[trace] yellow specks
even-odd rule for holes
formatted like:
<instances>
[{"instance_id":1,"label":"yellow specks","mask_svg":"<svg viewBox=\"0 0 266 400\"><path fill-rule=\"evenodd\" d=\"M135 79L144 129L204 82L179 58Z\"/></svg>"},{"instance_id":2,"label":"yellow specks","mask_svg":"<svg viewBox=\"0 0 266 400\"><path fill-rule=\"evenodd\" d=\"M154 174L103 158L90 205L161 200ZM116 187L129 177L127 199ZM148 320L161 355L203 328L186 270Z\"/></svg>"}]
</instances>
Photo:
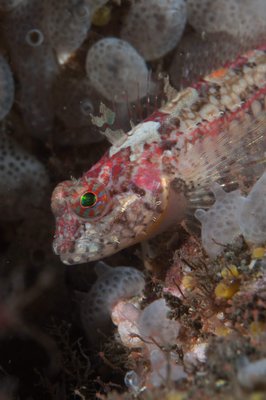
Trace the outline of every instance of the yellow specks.
<instances>
[{"instance_id":1,"label":"yellow specks","mask_svg":"<svg viewBox=\"0 0 266 400\"><path fill-rule=\"evenodd\" d=\"M231 329L223 325L221 326L220 326L215 329L215 333L217 336L221 336L223 337L229 335L232 331Z\"/></svg>"},{"instance_id":2,"label":"yellow specks","mask_svg":"<svg viewBox=\"0 0 266 400\"><path fill-rule=\"evenodd\" d=\"M223 268L222 272L221 270L221 274L223 278L237 278L239 276L239 272L236 266L235 265L231 265L229 266L225 268Z\"/></svg>"},{"instance_id":3,"label":"yellow specks","mask_svg":"<svg viewBox=\"0 0 266 400\"><path fill-rule=\"evenodd\" d=\"M256 393L252 393L249 398L249 400L265 400L265 392L254 392Z\"/></svg>"},{"instance_id":4,"label":"yellow specks","mask_svg":"<svg viewBox=\"0 0 266 400\"><path fill-rule=\"evenodd\" d=\"M234 280L228 283L226 282L219 282L215 289L215 296L218 298L227 299L231 299L234 295L239 289L240 283L238 280Z\"/></svg>"},{"instance_id":5,"label":"yellow specks","mask_svg":"<svg viewBox=\"0 0 266 400\"><path fill-rule=\"evenodd\" d=\"M226 380L222 379L218 379L215 383L216 388L220 389L227 385L228 383Z\"/></svg>"},{"instance_id":6,"label":"yellow specks","mask_svg":"<svg viewBox=\"0 0 266 400\"><path fill-rule=\"evenodd\" d=\"M254 248L252 254L252 259L262 259L264 256L265 252L265 248L261 247L256 247L258 248Z\"/></svg>"},{"instance_id":7,"label":"yellow specks","mask_svg":"<svg viewBox=\"0 0 266 400\"><path fill-rule=\"evenodd\" d=\"M196 281L195 283L195 278L193 276L189 275L185 275L182 279L182 284L184 288L190 291L194 289L195 287Z\"/></svg>"},{"instance_id":8,"label":"yellow specks","mask_svg":"<svg viewBox=\"0 0 266 400\"><path fill-rule=\"evenodd\" d=\"M266 332L266 322L254 321L250 324L249 329L249 330L252 336L258 336Z\"/></svg>"},{"instance_id":9,"label":"yellow specks","mask_svg":"<svg viewBox=\"0 0 266 400\"><path fill-rule=\"evenodd\" d=\"M185 400L187 398L186 394L179 391L173 391L169 393L168 393L165 398L165 400Z\"/></svg>"},{"instance_id":10,"label":"yellow specks","mask_svg":"<svg viewBox=\"0 0 266 400\"><path fill-rule=\"evenodd\" d=\"M97 10L93 16L93 17L92 21L93 25L101 27L102 26L104 26L108 24L111 18L111 10L110 6L103 6Z\"/></svg>"}]
</instances>

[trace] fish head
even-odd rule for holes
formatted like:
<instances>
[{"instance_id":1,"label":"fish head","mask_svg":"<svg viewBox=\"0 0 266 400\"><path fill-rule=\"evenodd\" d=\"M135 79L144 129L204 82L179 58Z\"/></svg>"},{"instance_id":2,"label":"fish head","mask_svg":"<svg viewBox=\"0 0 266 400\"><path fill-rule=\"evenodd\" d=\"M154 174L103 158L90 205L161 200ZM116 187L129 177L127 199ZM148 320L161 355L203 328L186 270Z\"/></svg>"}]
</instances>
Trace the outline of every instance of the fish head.
<instances>
[{"instance_id":1,"label":"fish head","mask_svg":"<svg viewBox=\"0 0 266 400\"><path fill-rule=\"evenodd\" d=\"M140 242L156 234L166 207L168 186L165 180L156 168L147 168L145 165L137 169L136 173L119 185L111 173L107 180L105 175L105 179L89 172L79 180L62 182L53 190L51 206L56 220L56 230L53 245L55 253L59 255L62 261L67 264L77 264L102 259L136 243ZM120 176L115 176L118 180L123 181L123 175L129 175L120 171Z\"/></svg>"}]
</instances>

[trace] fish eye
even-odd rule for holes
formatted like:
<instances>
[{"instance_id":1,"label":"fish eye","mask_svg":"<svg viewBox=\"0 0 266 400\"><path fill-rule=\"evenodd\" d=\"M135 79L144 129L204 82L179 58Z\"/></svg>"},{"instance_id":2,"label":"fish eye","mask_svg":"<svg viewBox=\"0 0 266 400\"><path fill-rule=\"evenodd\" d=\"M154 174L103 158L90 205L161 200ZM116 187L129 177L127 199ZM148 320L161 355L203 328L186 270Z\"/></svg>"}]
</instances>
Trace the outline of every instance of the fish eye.
<instances>
[{"instance_id":1,"label":"fish eye","mask_svg":"<svg viewBox=\"0 0 266 400\"><path fill-rule=\"evenodd\" d=\"M108 193L104 185L96 181L88 181L85 185L78 188L75 191L71 196L70 202L72 209L76 215L82 218L86 219L90 219L99 218L106 213L110 206L110 198Z\"/></svg>"},{"instance_id":2,"label":"fish eye","mask_svg":"<svg viewBox=\"0 0 266 400\"><path fill-rule=\"evenodd\" d=\"M97 202L97 195L95 193L91 192L87 192L82 195L81 195L80 199L80 203L81 207L87 208L88 207L94 207Z\"/></svg>"}]
</instances>

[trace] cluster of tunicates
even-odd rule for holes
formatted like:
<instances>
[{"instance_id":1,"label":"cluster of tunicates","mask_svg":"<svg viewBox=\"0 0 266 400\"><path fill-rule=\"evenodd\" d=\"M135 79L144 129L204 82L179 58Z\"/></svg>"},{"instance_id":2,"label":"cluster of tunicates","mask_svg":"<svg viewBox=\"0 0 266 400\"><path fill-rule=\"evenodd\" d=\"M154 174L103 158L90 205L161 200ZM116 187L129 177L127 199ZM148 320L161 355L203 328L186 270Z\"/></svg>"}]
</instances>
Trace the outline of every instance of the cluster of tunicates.
<instances>
[{"instance_id":1,"label":"cluster of tunicates","mask_svg":"<svg viewBox=\"0 0 266 400\"><path fill-rule=\"evenodd\" d=\"M104 141L105 137L93 121L92 116L98 115L101 102L120 111L116 121L115 129L129 127L131 116L128 105L158 91L158 84L155 80L156 63L152 68L147 64L148 60L159 60L171 51L182 36L186 21L186 8L184 0L155 0L148 2L135 2L125 5L118 1L96 0L66 0L60 1L48 0L41 2L37 0L0 0L1 35L0 74L0 120L3 120L3 132L7 133L7 122L18 142L25 136L29 144L27 151L23 149L24 143L17 144L22 152L32 151L32 156L40 168L44 170L39 160L41 154L45 154L44 161L53 163L52 168L58 168L58 176L71 173L72 166L67 169L57 161L54 151L54 146L58 146L65 163L65 150L74 151L76 147ZM27 213L19 210L24 207L17 206L17 210L10 210L11 218L19 218ZM110 16L103 24L99 20L101 16L100 9L108 8ZM28 185L35 187L38 174L27 174ZM136 18L140 27L134 32L138 37L135 42L133 25ZM67 157L66 161L75 165L77 161ZM147 35L141 39L144 25ZM94 26L94 18L96 11L98 22ZM103 27L103 32L97 32L98 27ZM44 187L48 178L45 171ZM48 160L48 147L52 157ZM116 23L121 18L121 25ZM105 23L109 24L106 30ZM143 8L144 12L138 13Z\"/></svg>"},{"instance_id":2,"label":"cluster of tunicates","mask_svg":"<svg viewBox=\"0 0 266 400\"><path fill-rule=\"evenodd\" d=\"M16 95L16 105L21 113L26 130L29 134L45 141L51 136L56 137L56 142L64 144L72 144L76 137L78 143L88 143L100 141L99 128L93 130L90 118L98 110L91 95L92 87L98 104L102 101L110 105L134 103L151 94L158 95L159 86L156 78L162 65L161 60L173 50L177 49L176 56L173 60L170 75L177 87L180 83L176 83L174 79L181 67L184 77L193 80L222 62L228 60L235 51L231 51L232 43L226 36L219 37L221 31L234 37L246 33L250 36L251 22L253 28L259 30L258 26L264 19L265 6L263 0L256 0L256 8L247 0L240 4L239 0L222 1L172 0L142 0L124 5L122 2L102 0L65 0L58 2L53 0L39 1L14 0L10 1L2 0L0 4L0 10L3 14L2 23L3 35L8 54L7 60L12 66L12 74L17 82ZM73 90L72 103L66 99L65 113L60 111L61 104L57 104L58 82L65 81L66 95L69 88L74 86L71 72L77 68L80 80L77 84L77 89ZM107 7L111 15L110 29L106 33L94 35L93 16L103 7ZM204 41L201 36L195 37L194 33L184 34L187 21L187 13L190 25L199 32L214 32L214 36ZM4 116L10 110L12 103L12 92L10 83L10 98L3 96L3 102L9 100ZM112 27L112 12L119 15L119 25ZM81 121L87 115L85 123L77 124L77 110L80 106ZM130 119L129 113L124 113L121 126L129 126L123 119ZM221 41L227 43L222 52L216 45ZM76 64L69 69L69 64L79 53L80 57L75 59ZM180 52L186 54L183 66ZM90 131L86 136L84 129ZM65 91L61 90L62 97Z\"/></svg>"},{"instance_id":3,"label":"cluster of tunicates","mask_svg":"<svg viewBox=\"0 0 266 400\"><path fill-rule=\"evenodd\" d=\"M115 37L109 38L105 38L95 43L90 49L87 55L86 64L86 70L89 78L92 84L98 92L108 100L114 102L133 102L138 100L151 93L155 89L151 77L151 71L149 71L145 61L159 59L165 55L174 48L180 39L183 33L186 21L186 6L184 0L152 0L150 1L141 1L132 3L123 21L120 35L120 39Z\"/></svg>"},{"instance_id":4,"label":"cluster of tunicates","mask_svg":"<svg viewBox=\"0 0 266 400\"><path fill-rule=\"evenodd\" d=\"M178 356L172 352L166 353L162 352L162 348L169 348L177 343L180 327L180 323L174 320L170 320L168 316L170 309L167 305L164 299L160 299L153 302L144 309L138 321L140 336L144 341L151 367L151 372L148 380L149 384L155 387L160 387L167 378L172 382L179 381L185 378L186 374L182 365L178 364Z\"/></svg>"},{"instance_id":5,"label":"cluster of tunicates","mask_svg":"<svg viewBox=\"0 0 266 400\"><path fill-rule=\"evenodd\" d=\"M120 302L112 309L112 319L118 329L118 333L124 346L131 348L141 348L142 356L150 362L150 371L145 380L145 385L153 387L159 387L168 379L173 382L179 381L185 378L186 374L182 365L180 365L178 357L174 352L170 351L171 347L177 344L180 327L180 322L169 319L168 315L170 310L164 299L159 299L152 302L141 311L131 302ZM125 382L131 390L137 391L136 382L137 373L131 370L125 377Z\"/></svg>"},{"instance_id":6,"label":"cluster of tunicates","mask_svg":"<svg viewBox=\"0 0 266 400\"><path fill-rule=\"evenodd\" d=\"M266 206L266 171L253 187L247 197L242 196L239 190L234 191L227 193L217 184L212 187L215 198L215 202L211 208L207 211L200 209L196 211L195 215L200 221L202 225L201 230L202 242L203 246L210 257L215 257L219 255L227 245L231 244L239 235L243 235L245 240L252 245L262 245L266 243L266 216L265 212Z\"/></svg>"}]
</instances>

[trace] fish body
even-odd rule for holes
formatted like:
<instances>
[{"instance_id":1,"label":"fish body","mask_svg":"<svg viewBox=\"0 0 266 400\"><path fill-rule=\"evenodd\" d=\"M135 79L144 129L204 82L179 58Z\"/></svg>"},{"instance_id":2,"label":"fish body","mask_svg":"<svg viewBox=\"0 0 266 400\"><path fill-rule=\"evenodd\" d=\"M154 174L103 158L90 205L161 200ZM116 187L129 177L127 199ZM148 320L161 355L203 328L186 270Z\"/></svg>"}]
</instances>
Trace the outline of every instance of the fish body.
<instances>
[{"instance_id":1,"label":"fish body","mask_svg":"<svg viewBox=\"0 0 266 400\"><path fill-rule=\"evenodd\" d=\"M171 100L141 123L134 127L121 143L113 145L95 165L79 179L62 182L55 189L52 196L52 207L56 220L56 230L53 248L65 264L74 264L101 259L122 249L149 238L184 220L193 218L195 208L208 206L210 187L214 181L229 189L237 187L247 190L262 174L265 169L266 93L266 47L253 50L240 57L180 92Z\"/></svg>"}]
</instances>

